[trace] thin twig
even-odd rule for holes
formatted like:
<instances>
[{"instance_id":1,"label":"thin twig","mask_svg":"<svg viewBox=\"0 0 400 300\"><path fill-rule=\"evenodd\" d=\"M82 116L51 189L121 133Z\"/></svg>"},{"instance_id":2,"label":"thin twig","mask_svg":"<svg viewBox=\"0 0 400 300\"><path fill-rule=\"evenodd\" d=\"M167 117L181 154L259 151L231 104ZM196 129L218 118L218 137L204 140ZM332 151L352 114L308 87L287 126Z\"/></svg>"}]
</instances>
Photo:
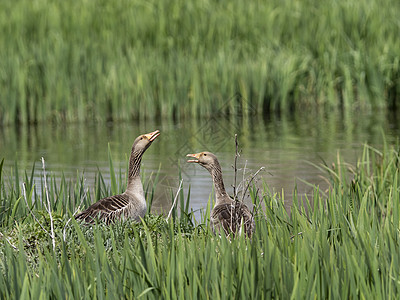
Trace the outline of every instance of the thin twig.
<instances>
[{"instance_id":1,"label":"thin twig","mask_svg":"<svg viewBox=\"0 0 400 300\"><path fill-rule=\"evenodd\" d=\"M243 175L242 186L242 195L244 195L245 191L245 184L244 186L245 181L245 177L247 166L247 161L246 159L245 164L243 171Z\"/></svg>"},{"instance_id":2,"label":"thin twig","mask_svg":"<svg viewBox=\"0 0 400 300\"><path fill-rule=\"evenodd\" d=\"M171 208L166 219L166 221L168 221L172 213L174 207L175 207L178 197L180 191L182 187L183 179L181 179L180 184L177 191Z\"/></svg>"},{"instance_id":3,"label":"thin twig","mask_svg":"<svg viewBox=\"0 0 400 300\"><path fill-rule=\"evenodd\" d=\"M47 183L46 173L45 166L45 161L43 157L42 158L42 163L44 175L44 182L46 195L47 205L46 209L49 214L50 220L51 232L52 244L54 253L55 251L55 241L54 226L53 217L52 217L50 201L48 192Z\"/></svg>"},{"instance_id":4,"label":"thin twig","mask_svg":"<svg viewBox=\"0 0 400 300\"><path fill-rule=\"evenodd\" d=\"M242 196L242 201L244 200L245 194L246 194L249 187L251 183L258 174L261 171L265 169L264 167L260 167L254 175L253 174L247 185Z\"/></svg>"},{"instance_id":5,"label":"thin twig","mask_svg":"<svg viewBox=\"0 0 400 300\"><path fill-rule=\"evenodd\" d=\"M234 202L237 198L237 187L236 189L237 181L237 160L240 155L239 151L238 150L238 145L237 134L235 134L235 151L234 168L234 182L232 186L233 188L233 190Z\"/></svg>"}]
</instances>

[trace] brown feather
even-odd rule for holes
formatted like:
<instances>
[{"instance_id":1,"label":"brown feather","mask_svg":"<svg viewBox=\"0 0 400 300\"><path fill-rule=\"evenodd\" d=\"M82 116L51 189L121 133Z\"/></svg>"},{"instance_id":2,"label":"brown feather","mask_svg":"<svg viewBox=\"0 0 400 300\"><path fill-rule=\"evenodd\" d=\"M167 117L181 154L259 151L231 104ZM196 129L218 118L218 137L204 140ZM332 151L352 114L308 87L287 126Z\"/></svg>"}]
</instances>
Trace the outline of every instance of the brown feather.
<instances>
[{"instance_id":1,"label":"brown feather","mask_svg":"<svg viewBox=\"0 0 400 300\"><path fill-rule=\"evenodd\" d=\"M238 201L233 201L230 203L226 203L217 205L212 209L211 214L211 225L214 233L221 233L222 228L226 236L235 236L242 226L245 234L250 238L254 230L254 221L253 216L250 211L246 205Z\"/></svg>"},{"instance_id":2,"label":"brown feather","mask_svg":"<svg viewBox=\"0 0 400 300\"><path fill-rule=\"evenodd\" d=\"M87 209L76 216L76 220L82 220L87 223L94 224L96 219L103 221L107 224L109 224L120 218L123 214L126 218L130 216L128 214L130 210L129 208L131 201L128 195L124 194L119 194L102 199L88 207Z\"/></svg>"}]
</instances>

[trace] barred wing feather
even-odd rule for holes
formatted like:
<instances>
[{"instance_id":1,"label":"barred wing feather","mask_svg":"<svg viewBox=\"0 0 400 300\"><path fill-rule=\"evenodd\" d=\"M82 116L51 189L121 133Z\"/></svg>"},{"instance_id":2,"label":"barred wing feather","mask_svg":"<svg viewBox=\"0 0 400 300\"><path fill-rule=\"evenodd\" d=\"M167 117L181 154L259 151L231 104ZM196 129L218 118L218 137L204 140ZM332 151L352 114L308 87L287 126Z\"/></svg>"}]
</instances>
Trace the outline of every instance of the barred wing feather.
<instances>
[{"instance_id":1,"label":"barred wing feather","mask_svg":"<svg viewBox=\"0 0 400 300\"><path fill-rule=\"evenodd\" d=\"M245 233L250 238L254 230L254 220L253 216L247 206L237 200L236 202L228 203L221 204L214 207L211 213L211 222L214 232L220 232L222 228L226 235L234 235L242 227Z\"/></svg>"},{"instance_id":2,"label":"barred wing feather","mask_svg":"<svg viewBox=\"0 0 400 300\"><path fill-rule=\"evenodd\" d=\"M107 224L112 223L116 219L120 218L129 207L130 202L128 196L125 194L120 194L104 198L93 204L87 209L76 216L76 220L83 220L87 223L94 224L96 220L103 221Z\"/></svg>"}]
</instances>

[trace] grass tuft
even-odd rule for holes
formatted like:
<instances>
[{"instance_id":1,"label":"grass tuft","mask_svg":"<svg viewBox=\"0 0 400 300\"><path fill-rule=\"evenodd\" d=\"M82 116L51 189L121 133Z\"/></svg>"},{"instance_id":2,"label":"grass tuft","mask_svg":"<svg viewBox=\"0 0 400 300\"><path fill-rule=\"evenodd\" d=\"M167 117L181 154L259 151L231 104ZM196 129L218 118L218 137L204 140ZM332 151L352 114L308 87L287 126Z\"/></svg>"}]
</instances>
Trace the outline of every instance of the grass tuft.
<instances>
[{"instance_id":1,"label":"grass tuft","mask_svg":"<svg viewBox=\"0 0 400 300\"><path fill-rule=\"evenodd\" d=\"M1 220L0 251L0 298L72 297L77 298L172 298L178 295L182 298L279 298L395 298L400 292L399 216L400 212L399 146L391 147L385 144L381 150L366 145L356 165L352 166L342 161L340 154L332 167L320 166L326 170L326 178L331 184L325 195L315 186L313 200L301 199L294 193L295 204L289 214L285 209L283 200L265 184L260 192L255 186L249 190L254 204L263 202L255 219L256 229L251 241L241 236L231 240L213 235L205 222L209 216L209 206L198 224L188 209L189 200L179 191L181 207L170 219L148 213L140 224L125 220L109 226L98 224L89 227L80 225L73 220L66 226L71 213L82 198L83 182L79 174L76 183L62 180L58 183L48 174L49 199L52 209L52 223L43 203L46 194L39 193L33 180L27 174L26 192L30 208L37 218L36 222L19 195L24 195L15 184L15 173L5 174L0 167ZM110 193L110 189L104 190L105 186L98 180L94 189L87 192L86 199L90 202L96 195ZM52 240L48 233L53 222L56 248L53 253Z\"/></svg>"}]
</instances>

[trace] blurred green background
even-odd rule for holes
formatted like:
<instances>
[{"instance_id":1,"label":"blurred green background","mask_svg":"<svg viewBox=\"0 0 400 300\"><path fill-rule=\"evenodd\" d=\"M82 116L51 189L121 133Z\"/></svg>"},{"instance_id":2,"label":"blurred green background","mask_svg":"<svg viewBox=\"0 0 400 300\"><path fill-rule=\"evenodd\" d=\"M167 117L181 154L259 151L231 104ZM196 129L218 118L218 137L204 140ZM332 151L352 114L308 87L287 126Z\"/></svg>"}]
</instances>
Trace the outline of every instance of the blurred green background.
<instances>
[{"instance_id":1,"label":"blurred green background","mask_svg":"<svg viewBox=\"0 0 400 300\"><path fill-rule=\"evenodd\" d=\"M398 105L400 86L399 66L400 40L400 2L387 0L289 1L234 1L135 0L105 1L16 0L0 2L0 124L42 122L127 120L169 118L179 119L190 116L209 116L235 94L240 93L239 107L251 105L258 114L295 111L307 109L341 110L386 108L395 109ZM228 113L236 113L234 104L226 108Z\"/></svg>"}]
</instances>

